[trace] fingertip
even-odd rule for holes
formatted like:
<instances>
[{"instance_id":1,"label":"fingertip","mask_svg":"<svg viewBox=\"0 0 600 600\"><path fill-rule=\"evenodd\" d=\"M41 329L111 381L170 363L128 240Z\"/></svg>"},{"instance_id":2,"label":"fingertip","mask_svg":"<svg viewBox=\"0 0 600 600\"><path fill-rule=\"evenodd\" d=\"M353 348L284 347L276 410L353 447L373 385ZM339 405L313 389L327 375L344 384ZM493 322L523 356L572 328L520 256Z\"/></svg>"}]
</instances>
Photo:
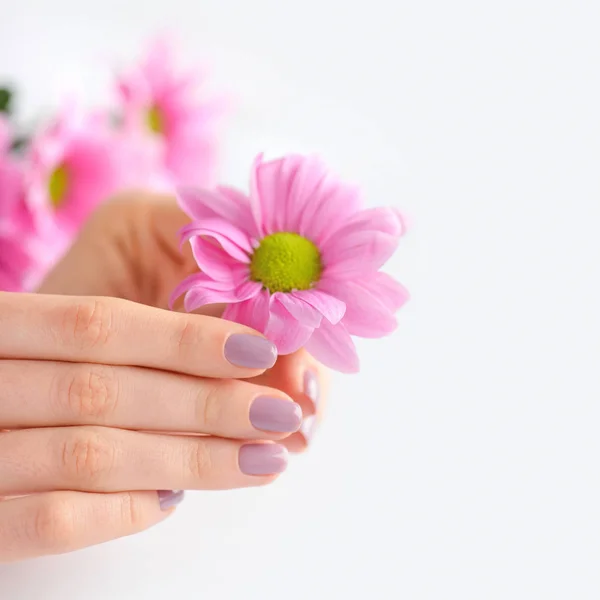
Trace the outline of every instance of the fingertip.
<instances>
[{"instance_id":1,"label":"fingertip","mask_svg":"<svg viewBox=\"0 0 600 600\"><path fill-rule=\"evenodd\" d=\"M274 344L269 340L261 335L258 333L232 333L226 337L224 348L224 355L226 360L234 366L246 369L251 369L263 371L273 367L277 359L277 350Z\"/></svg>"}]
</instances>

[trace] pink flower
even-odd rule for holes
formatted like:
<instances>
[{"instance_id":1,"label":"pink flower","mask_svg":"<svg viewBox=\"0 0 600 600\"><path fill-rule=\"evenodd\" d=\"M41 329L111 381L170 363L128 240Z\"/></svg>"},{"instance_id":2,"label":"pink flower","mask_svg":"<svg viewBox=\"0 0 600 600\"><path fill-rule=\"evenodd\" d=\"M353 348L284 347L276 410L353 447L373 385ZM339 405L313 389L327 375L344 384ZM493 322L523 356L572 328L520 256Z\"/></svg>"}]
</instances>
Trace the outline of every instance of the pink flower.
<instances>
[{"instance_id":1,"label":"pink flower","mask_svg":"<svg viewBox=\"0 0 600 600\"><path fill-rule=\"evenodd\" d=\"M118 82L118 89L123 108L124 127L129 130L141 131L161 142L164 166L175 182L191 185L206 185L210 183L216 160L216 137L215 124L223 109L220 102L204 103L198 101L197 94L200 81L196 73L177 74L170 47L165 41L158 41L152 45L146 57L136 69L120 78Z\"/></svg>"},{"instance_id":2,"label":"pink flower","mask_svg":"<svg viewBox=\"0 0 600 600\"><path fill-rule=\"evenodd\" d=\"M23 174L18 164L8 153L12 135L8 122L0 116L0 291L22 291L27 288L29 278L36 268L36 261L35 254L30 247L30 241L33 235L32 218L23 201Z\"/></svg>"},{"instance_id":3,"label":"pink flower","mask_svg":"<svg viewBox=\"0 0 600 600\"><path fill-rule=\"evenodd\" d=\"M100 203L126 184L124 158L126 154L120 141L102 117L78 114L69 106L49 126L32 139L25 161L27 203L35 213L37 223L43 232L58 237L72 238L89 215Z\"/></svg>"},{"instance_id":4,"label":"pink flower","mask_svg":"<svg viewBox=\"0 0 600 600\"><path fill-rule=\"evenodd\" d=\"M185 293L185 309L190 312L206 304L227 303L224 318L245 324L263 333L276 344L279 354L288 354L304 346L314 357L326 365L343 372L357 372L359 363L351 335L376 338L391 333L397 325L394 313L409 299L406 289L379 269L393 253L404 230L402 218L394 208L362 209L358 191L334 178L317 158L292 156L264 163L260 155L253 167L249 196L228 187L217 187L215 191L187 188L179 190L179 204L194 221L182 230L182 243L189 240L200 271L183 281L173 293L173 300Z\"/></svg>"}]
</instances>

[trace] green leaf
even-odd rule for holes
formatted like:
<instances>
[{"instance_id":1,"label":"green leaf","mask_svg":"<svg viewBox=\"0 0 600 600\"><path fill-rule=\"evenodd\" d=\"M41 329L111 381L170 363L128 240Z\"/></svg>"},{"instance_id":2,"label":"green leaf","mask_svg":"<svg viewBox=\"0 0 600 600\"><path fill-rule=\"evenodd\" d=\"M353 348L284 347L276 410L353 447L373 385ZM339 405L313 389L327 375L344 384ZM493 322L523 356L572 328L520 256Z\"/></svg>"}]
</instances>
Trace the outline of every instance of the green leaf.
<instances>
[{"instance_id":1,"label":"green leaf","mask_svg":"<svg viewBox=\"0 0 600 600\"><path fill-rule=\"evenodd\" d=\"M13 95L12 91L8 88L0 87L0 111L7 114L11 114L11 107Z\"/></svg>"}]
</instances>

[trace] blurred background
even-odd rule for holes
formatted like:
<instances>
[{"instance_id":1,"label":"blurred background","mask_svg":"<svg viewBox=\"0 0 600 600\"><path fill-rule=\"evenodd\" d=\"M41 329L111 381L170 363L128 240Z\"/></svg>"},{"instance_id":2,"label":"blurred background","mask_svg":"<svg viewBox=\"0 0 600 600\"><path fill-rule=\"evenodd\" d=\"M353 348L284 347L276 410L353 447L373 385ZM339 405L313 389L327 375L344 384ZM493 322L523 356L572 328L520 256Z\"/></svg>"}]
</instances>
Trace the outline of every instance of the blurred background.
<instances>
[{"instance_id":1,"label":"blurred background","mask_svg":"<svg viewBox=\"0 0 600 600\"><path fill-rule=\"evenodd\" d=\"M5 0L0 13L0 80L19 85L20 120L27 124L72 93L92 105L108 102L112 70L136 61L156 33L170 33L178 43L183 63L210 65L212 87L232 94L236 104L224 130L220 180L245 187L250 161L257 152L316 151L348 179L361 184L371 205L395 204L411 216L412 228L388 269L413 292L394 337L359 344L363 371L354 377L336 377L327 417L307 454L295 457L287 473L270 488L218 493L190 493L173 518L147 533L74 554L0 567L0 598L8 600L158 599L189 596L220 599L401 598L409 600L594 599L600 598L600 493L598 459L600 455L599 187L600 133L599 5L591 1L507 0L501 3L455 0L343 2L339 0L209 0L131 1Z\"/></svg>"}]
</instances>

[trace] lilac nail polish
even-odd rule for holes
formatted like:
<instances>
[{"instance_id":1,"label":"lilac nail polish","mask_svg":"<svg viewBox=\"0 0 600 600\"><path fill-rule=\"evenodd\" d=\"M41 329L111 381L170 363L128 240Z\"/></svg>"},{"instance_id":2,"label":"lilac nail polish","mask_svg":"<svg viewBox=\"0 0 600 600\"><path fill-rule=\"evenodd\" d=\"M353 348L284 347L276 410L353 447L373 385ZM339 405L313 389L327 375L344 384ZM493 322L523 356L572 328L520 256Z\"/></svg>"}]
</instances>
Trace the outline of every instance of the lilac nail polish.
<instances>
[{"instance_id":1,"label":"lilac nail polish","mask_svg":"<svg viewBox=\"0 0 600 600\"><path fill-rule=\"evenodd\" d=\"M277 351L275 345L268 340L257 335L247 334L233 334L227 338L224 348L224 354L226 359L233 365L244 368L263 369L271 368L275 364L277 357Z\"/></svg>"},{"instance_id":2,"label":"lilac nail polish","mask_svg":"<svg viewBox=\"0 0 600 600\"><path fill-rule=\"evenodd\" d=\"M246 444L240 448L238 460L240 469L244 474L257 476L281 473L286 469L288 461L288 452L286 448L279 444Z\"/></svg>"},{"instance_id":3,"label":"lilac nail polish","mask_svg":"<svg viewBox=\"0 0 600 600\"><path fill-rule=\"evenodd\" d=\"M184 490L160 490L156 493L158 493L159 502L161 510L165 511L171 508L176 506L182 502L184 498Z\"/></svg>"},{"instance_id":4,"label":"lilac nail polish","mask_svg":"<svg viewBox=\"0 0 600 600\"><path fill-rule=\"evenodd\" d=\"M249 413L250 422L255 428L263 431L287 433L291 433L297 431L301 425L302 421L302 411L299 405L291 401L279 398L262 396L255 399L251 405Z\"/></svg>"},{"instance_id":5,"label":"lilac nail polish","mask_svg":"<svg viewBox=\"0 0 600 600\"><path fill-rule=\"evenodd\" d=\"M304 389L304 393L313 403L315 407L315 411L317 409L319 400L320 392L318 379L315 373L311 370L307 370L304 374L304 379L303 383Z\"/></svg>"}]
</instances>

